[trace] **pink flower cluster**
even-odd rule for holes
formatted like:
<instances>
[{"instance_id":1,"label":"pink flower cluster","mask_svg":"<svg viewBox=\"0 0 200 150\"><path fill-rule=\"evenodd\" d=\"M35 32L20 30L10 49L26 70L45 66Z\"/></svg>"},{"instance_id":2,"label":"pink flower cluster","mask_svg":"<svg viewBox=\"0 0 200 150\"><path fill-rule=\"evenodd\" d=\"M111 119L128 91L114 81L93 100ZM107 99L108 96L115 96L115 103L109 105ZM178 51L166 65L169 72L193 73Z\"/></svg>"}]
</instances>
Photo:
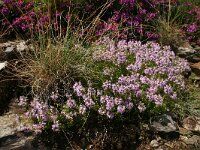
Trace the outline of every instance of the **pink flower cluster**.
<instances>
[{"instance_id":1,"label":"pink flower cluster","mask_svg":"<svg viewBox=\"0 0 200 150\"><path fill-rule=\"evenodd\" d=\"M102 95L103 99L101 104L105 104L100 109L101 114L103 114L102 112L111 114L116 112L124 112L134 106L141 110L145 110L147 104L153 103L157 106L162 106L165 101L168 100L173 99L173 100L177 99L177 89L184 89L184 83L182 73L190 70L188 63L183 59L176 57L174 53L168 46L162 47L158 44L150 42L146 44L142 44L141 42L133 41L125 42L127 41L120 41L116 43L108 38L106 38L98 44L97 49L94 55L94 59L101 62L106 62L109 64L105 65L105 71L104 69L105 75L109 78L103 82L102 89L105 94L109 93L109 95ZM108 70L112 70L112 74L108 74ZM118 103L115 102L116 98L121 102ZM111 62L113 67L109 67ZM116 103L117 104L116 109L115 107Z\"/></svg>"},{"instance_id":2,"label":"pink flower cluster","mask_svg":"<svg viewBox=\"0 0 200 150\"><path fill-rule=\"evenodd\" d=\"M157 34L154 30L150 29L150 30L145 28L144 25L147 24L151 24L152 21L156 19L159 12L156 8L161 3L156 3L152 0L148 1L144 0L118 0L113 3L112 8L112 15L109 17L107 21L103 23L101 30L98 31L98 34L107 34L113 36L111 37L116 37L122 39L133 39L141 40L140 37L151 39L149 40L154 40L158 38Z\"/></svg>"},{"instance_id":3,"label":"pink flower cluster","mask_svg":"<svg viewBox=\"0 0 200 150\"><path fill-rule=\"evenodd\" d=\"M80 18L88 20L86 24L80 24L87 27L89 22L95 19L89 15L93 14L97 14L99 9L103 5L106 3L106 0L97 0L94 2L88 1L76 2L69 3L69 1L61 2L57 8L52 10L51 16L49 16L47 9L42 4L35 2L20 0L3 0L3 4L0 8L0 27L5 30L9 28L10 29L17 31L20 33L25 33L32 34L40 32L45 33L47 29L53 29L55 34L61 34L65 35L68 25L68 20L73 20L71 29L76 30L80 22ZM117 0L115 1L111 1L108 6L97 25L96 29L96 33L98 36L102 36L102 34L110 35L110 37L115 37L119 39L128 39L141 40L146 39L155 41L159 38L155 28L150 27L155 25L152 23L157 19L159 15L165 14L168 10L168 0ZM181 29L188 40L196 43L194 44L199 44L199 38L198 40L200 21L200 8L196 6L191 3L181 3L177 0L170 0L171 8L178 8L184 7L186 11L184 12L182 17L184 21L181 25ZM80 13L68 14L69 8ZM80 36L86 35L88 31L81 31ZM40 10L33 9L36 7L41 7ZM97 15L93 15L94 17Z\"/></svg>"}]
</instances>

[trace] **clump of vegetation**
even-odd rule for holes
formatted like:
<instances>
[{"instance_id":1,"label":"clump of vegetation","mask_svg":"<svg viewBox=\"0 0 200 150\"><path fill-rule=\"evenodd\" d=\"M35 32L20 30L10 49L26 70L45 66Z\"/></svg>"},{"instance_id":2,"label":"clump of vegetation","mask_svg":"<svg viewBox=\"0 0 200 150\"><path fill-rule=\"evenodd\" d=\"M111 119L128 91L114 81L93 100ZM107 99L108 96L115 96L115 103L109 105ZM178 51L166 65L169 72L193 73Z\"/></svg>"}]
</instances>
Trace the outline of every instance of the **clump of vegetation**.
<instances>
[{"instance_id":1,"label":"clump of vegetation","mask_svg":"<svg viewBox=\"0 0 200 150\"><path fill-rule=\"evenodd\" d=\"M71 47L66 53L64 58L68 59L64 61L66 65L57 66L55 63L59 64L59 63L55 54L54 55L56 62L52 61L52 57L48 56L47 58L51 58L50 62L39 64L42 69L45 73L44 79L49 79L46 70L54 77L58 77L56 81L61 81L65 86L54 84L54 89L50 88L51 93L47 94L44 99L41 95L36 95L30 103L28 103L30 110L25 114L33 121L31 126L28 127L37 132L41 132L47 129L51 129L55 131L64 130L69 126L77 124L80 126L85 122L87 122L87 118L94 119L91 117L94 113L104 117L99 117L102 119L108 118L113 119L122 119L123 113L132 113L136 116L141 116L140 114L155 114L166 111L172 105L174 100L178 99L185 87L182 72L190 70L187 62L175 56L174 52L168 47L160 47L160 45L153 43L141 44L141 42L125 41L120 41L116 43L108 38L104 38L103 40L96 43L92 46L93 51L93 58L87 56L87 52L76 46L76 50ZM94 68L90 73L87 67L91 64L87 62L94 62L96 70ZM20 104L25 104L27 100L26 98L20 98ZM99 78L92 78L95 71L99 72ZM41 69L32 68L39 73ZM59 71L65 72L67 74L61 74ZM38 78L42 78L43 76L39 74ZM77 52L76 54L77 49L82 50ZM44 64L48 66L45 69ZM48 55L48 48L46 53ZM71 57L75 58L77 59L71 59ZM52 84L52 80L49 80ZM35 71L32 75L36 73Z\"/></svg>"},{"instance_id":2,"label":"clump of vegetation","mask_svg":"<svg viewBox=\"0 0 200 150\"><path fill-rule=\"evenodd\" d=\"M173 49L176 48L177 48L183 45L186 40L184 40L185 38L184 32L182 31L180 26L175 23L171 22L169 22L165 19L164 18L160 18L155 22L156 24L155 26L156 30L157 34L158 32L158 39L159 43L161 43L163 45L170 45Z\"/></svg>"}]
</instances>

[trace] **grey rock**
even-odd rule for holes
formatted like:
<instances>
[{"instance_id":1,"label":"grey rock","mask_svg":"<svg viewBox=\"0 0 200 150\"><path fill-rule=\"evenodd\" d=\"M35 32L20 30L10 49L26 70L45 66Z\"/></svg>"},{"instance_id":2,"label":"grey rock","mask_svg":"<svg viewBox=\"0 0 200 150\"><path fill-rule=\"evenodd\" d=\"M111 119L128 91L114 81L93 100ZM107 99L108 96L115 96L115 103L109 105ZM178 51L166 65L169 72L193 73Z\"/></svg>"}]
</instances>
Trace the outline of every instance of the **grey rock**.
<instances>
[{"instance_id":1,"label":"grey rock","mask_svg":"<svg viewBox=\"0 0 200 150\"><path fill-rule=\"evenodd\" d=\"M183 56L187 56L195 53L196 51L190 46L186 46L188 47L179 47L178 50L177 55Z\"/></svg>"},{"instance_id":2,"label":"grey rock","mask_svg":"<svg viewBox=\"0 0 200 150\"><path fill-rule=\"evenodd\" d=\"M26 50L28 47L28 43L27 45L28 41L20 40L16 40L14 41L9 41L4 43L0 43L0 47L1 49L5 49L5 53L9 53L14 51L19 52Z\"/></svg>"},{"instance_id":3,"label":"grey rock","mask_svg":"<svg viewBox=\"0 0 200 150\"><path fill-rule=\"evenodd\" d=\"M32 145L32 141L33 141L35 136L33 135L26 136L21 132L18 131L19 122L16 121L16 115L12 112L11 111L1 116L0 117L0 149L3 150L8 150L27 149L32 150L37 149Z\"/></svg>"},{"instance_id":4,"label":"grey rock","mask_svg":"<svg viewBox=\"0 0 200 150\"><path fill-rule=\"evenodd\" d=\"M158 147L160 145L158 141L154 139L154 141L153 139L150 143L150 146L156 148L154 147Z\"/></svg>"},{"instance_id":5,"label":"grey rock","mask_svg":"<svg viewBox=\"0 0 200 150\"><path fill-rule=\"evenodd\" d=\"M7 61L6 61L2 63L0 63L0 71L6 67L7 63Z\"/></svg>"},{"instance_id":6,"label":"grey rock","mask_svg":"<svg viewBox=\"0 0 200 150\"><path fill-rule=\"evenodd\" d=\"M196 63L200 61L200 52L199 47L194 47L194 48L188 43L183 44L182 46L177 48L178 49L176 53L177 55L188 60L190 62Z\"/></svg>"},{"instance_id":7,"label":"grey rock","mask_svg":"<svg viewBox=\"0 0 200 150\"><path fill-rule=\"evenodd\" d=\"M193 136L189 138L184 136L180 139L188 145L200 145L200 136L194 135Z\"/></svg>"},{"instance_id":8,"label":"grey rock","mask_svg":"<svg viewBox=\"0 0 200 150\"><path fill-rule=\"evenodd\" d=\"M13 135L17 130L15 115L13 114L7 114L3 116L0 116L0 138L4 138L2 137Z\"/></svg>"},{"instance_id":9,"label":"grey rock","mask_svg":"<svg viewBox=\"0 0 200 150\"><path fill-rule=\"evenodd\" d=\"M25 50L26 48L27 50L27 46L25 41L21 41L20 43L16 45L17 49L17 51L19 51L20 52Z\"/></svg>"},{"instance_id":10,"label":"grey rock","mask_svg":"<svg viewBox=\"0 0 200 150\"><path fill-rule=\"evenodd\" d=\"M13 45L11 46L6 48L5 52L8 53L12 52L13 50L14 52L14 46Z\"/></svg>"},{"instance_id":11,"label":"grey rock","mask_svg":"<svg viewBox=\"0 0 200 150\"><path fill-rule=\"evenodd\" d=\"M178 131L178 127L177 123L173 120L171 116L166 114L162 114L164 115L154 117L151 121L151 124L150 125L155 131L160 132L166 132L164 133L174 132Z\"/></svg>"}]
</instances>

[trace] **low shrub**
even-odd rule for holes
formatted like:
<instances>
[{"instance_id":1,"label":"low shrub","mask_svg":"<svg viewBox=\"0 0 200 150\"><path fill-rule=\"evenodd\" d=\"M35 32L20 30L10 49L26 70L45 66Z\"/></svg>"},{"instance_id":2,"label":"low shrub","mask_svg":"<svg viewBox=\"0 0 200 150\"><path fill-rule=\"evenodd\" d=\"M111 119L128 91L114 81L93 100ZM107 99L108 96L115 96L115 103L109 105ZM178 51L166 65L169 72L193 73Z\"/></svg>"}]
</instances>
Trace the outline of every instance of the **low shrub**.
<instances>
[{"instance_id":1,"label":"low shrub","mask_svg":"<svg viewBox=\"0 0 200 150\"><path fill-rule=\"evenodd\" d=\"M186 1L176 0L169 0L158 1L152 0L148 1L144 0L120 0L107 2L106 0L91 2L90 0L82 1L35 1L3 0L3 4L0 8L0 26L2 29L2 34L6 34L8 32L15 32L23 35L28 34L28 38L30 35L47 34L52 32L54 36L63 35L65 36L69 23L72 28L75 31L79 30L79 36L86 36L94 41L100 36L105 35L121 39L131 39L143 41L150 40L158 40L161 34L156 30L159 25L153 23L159 21L159 17L167 16L167 23L169 23L175 18L173 24L177 24L185 35L184 40L188 40L194 44L198 44L199 42L198 36L199 32L199 7L194 5L194 3L187 3ZM91 26L94 30L89 30Z\"/></svg>"},{"instance_id":2,"label":"low shrub","mask_svg":"<svg viewBox=\"0 0 200 150\"><path fill-rule=\"evenodd\" d=\"M67 130L68 127L75 126L82 127L89 119L116 120L123 120L129 118L129 119L144 115L151 115L164 112L171 109L176 100L180 98L180 94L184 92L185 87L182 73L190 69L188 63L184 60L175 56L174 52L168 46L162 47L158 44L151 42L142 45L141 42L133 41L128 42L124 41L115 42L108 38L103 38L103 39L95 43L87 49L92 49L93 53L93 62L95 66L92 72L97 72L98 78L86 78L91 75L89 74L72 79L73 75L69 76L63 80L59 78L60 81L64 81L68 86L59 85L55 86L58 89L50 89L51 93L45 97L35 95L32 101L28 101L26 97L20 97L20 104L29 108L26 115L33 122L25 129L30 129L40 133L44 130L52 129L54 131L58 131ZM79 61L80 58L75 58L76 63L68 61L67 66L75 66L68 70L74 72L79 65L84 66ZM82 67L85 71L87 69ZM69 77L71 77L68 83Z\"/></svg>"}]
</instances>

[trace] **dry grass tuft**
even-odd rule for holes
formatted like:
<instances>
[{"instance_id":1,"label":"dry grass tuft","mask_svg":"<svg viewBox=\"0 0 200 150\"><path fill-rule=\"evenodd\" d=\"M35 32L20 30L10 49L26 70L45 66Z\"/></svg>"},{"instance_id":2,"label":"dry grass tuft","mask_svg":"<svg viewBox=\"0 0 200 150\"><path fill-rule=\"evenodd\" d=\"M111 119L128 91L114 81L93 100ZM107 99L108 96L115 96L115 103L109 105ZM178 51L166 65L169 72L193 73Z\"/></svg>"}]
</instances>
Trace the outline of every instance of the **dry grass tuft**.
<instances>
[{"instance_id":1,"label":"dry grass tuft","mask_svg":"<svg viewBox=\"0 0 200 150\"><path fill-rule=\"evenodd\" d=\"M83 47L79 42L74 39L69 39L64 42L62 41L53 42L49 42L46 46L44 45L35 44L34 50L32 53L21 57L23 58L20 62L21 65L14 67L17 73L16 76L21 80L25 81L25 86L31 86L33 94L39 95L45 93L45 91L48 93L54 91L58 88L61 83L65 88L69 88L75 80L85 80L87 81L95 77L94 63L92 59L92 54L91 50Z\"/></svg>"},{"instance_id":2,"label":"dry grass tuft","mask_svg":"<svg viewBox=\"0 0 200 150\"><path fill-rule=\"evenodd\" d=\"M184 39L184 35L180 28L176 23L172 22L168 22L167 19L161 18L159 18L156 22L156 27L155 25L158 35L159 35L159 39L158 39L161 44L164 45L169 45L173 47L177 47L181 46L184 42L183 37Z\"/></svg>"}]
</instances>

